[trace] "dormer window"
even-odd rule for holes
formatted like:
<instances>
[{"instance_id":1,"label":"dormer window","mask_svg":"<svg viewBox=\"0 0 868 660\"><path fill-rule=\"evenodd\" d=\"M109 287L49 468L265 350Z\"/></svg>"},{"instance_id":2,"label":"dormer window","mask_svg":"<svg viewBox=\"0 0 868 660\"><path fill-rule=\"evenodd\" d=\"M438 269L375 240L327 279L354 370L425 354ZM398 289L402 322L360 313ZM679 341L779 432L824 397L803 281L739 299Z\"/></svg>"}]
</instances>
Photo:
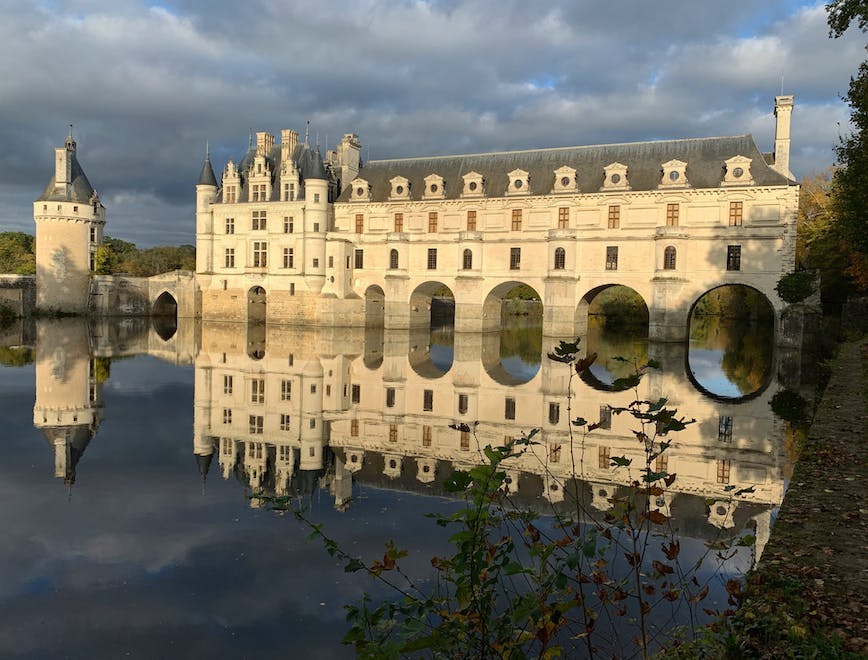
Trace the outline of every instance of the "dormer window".
<instances>
[{"instance_id":1,"label":"dormer window","mask_svg":"<svg viewBox=\"0 0 868 660\"><path fill-rule=\"evenodd\" d=\"M573 193L577 191L576 169L568 166L563 166L554 171L554 185L552 191L554 193Z\"/></svg>"},{"instance_id":2,"label":"dormer window","mask_svg":"<svg viewBox=\"0 0 868 660\"><path fill-rule=\"evenodd\" d=\"M390 200L409 200L410 185L408 180L404 177L400 176L396 176L390 180L391 187Z\"/></svg>"},{"instance_id":3,"label":"dormer window","mask_svg":"<svg viewBox=\"0 0 868 660\"><path fill-rule=\"evenodd\" d=\"M462 176L464 184L463 186L462 197L481 197L484 193L484 179L481 174L473 171Z\"/></svg>"},{"instance_id":4,"label":"dormer window","mask_svg":"<svg viewBox=\"0 0 868 660\"><path fill-rule=\"evenodd\" d=\"M602 190L630 190L628 178L628 169L626 165L616 162L604 167L604 177Z\"/></svg>"},{"instance_id":5,"label":"dormer window","mask_svg":"<svg viewBox=\"0 0 868 660\"><path fill-rule=\"evenodd\" d=\"M662 174L659 188L681 188L689 186L686 174L686 163L682 161L674 159L662 164Z\"/></svg>"},{"instance_id":6,"label":"dormer window","mask_svg":"<svg viewBox=\"0 0 868 660\"><path fill-rule=\"evenodd\" d=\"M508 173L509 184L507 190L507 195L526 195L530 193L529 178L529 173L523 170L517 169Z\"/></svg>"},{"instance_id":7,"label":"dormer window","mask_svg":"<svg viewBox=\"0 0 868 660\"><path fill-rule=\"evenodd\" d=\"M357 178L350 183L351 190L351 201L370 201L370 186L368 182L361 178Z\"/></svg>"},{"instance_id":8,"label":"dormer window","mask_svg":"<svg viewBox=\"0 0 868 660\"><path fill-rule=\"evenodd\" d=\"M424 178L424 187L423 198L428 199L440 199L444 198L445 192L445 180L439 175L435 174L431 174Z\"/></svg>"},{"instance_id":9,"label":"dormer window","mask_svg":"<svg viewBox=\"0 0 868 660\"><path fill-rule=\"evenodd\" d=\"M724 176L722 184L727 186L750 185L754 183L750 170L751 166L751 159L740 155L737 155L725 161Z\"/></svg>"}]
</instances>

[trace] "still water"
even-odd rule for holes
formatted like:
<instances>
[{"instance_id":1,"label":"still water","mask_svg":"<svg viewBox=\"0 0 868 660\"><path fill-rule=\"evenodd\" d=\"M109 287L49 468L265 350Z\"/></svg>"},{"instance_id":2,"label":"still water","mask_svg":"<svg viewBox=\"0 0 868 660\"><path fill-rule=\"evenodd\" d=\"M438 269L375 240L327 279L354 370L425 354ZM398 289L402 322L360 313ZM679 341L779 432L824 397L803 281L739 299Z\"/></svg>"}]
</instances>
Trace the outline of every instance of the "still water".
<instances>
[{"instance_id":1,"label":"still water","mask_svg":"<svg viewBox=\"0 0 868 660\"><path fill-rule=\"evenodd\" d=\"M562 506L575 476L591 507L602 513L627 478L609 465L609 456L638 456L629 418L607 415L607 407L627 404L636 393L612 387L627 367L615 356L662 363L638 386L641 398L665 397L696 423L680 434L668 457L668 471L678 473L675 491L657 505L676 519L686 552L704 553L706 541L751 530L758 543L706 572L719 606L725 578L748 569L766 542L772 513L781 500L789 464L784 451L784 424L771 415L775 358L767 332L717 321L695 331L688 345L651 345L639 334L592 325L582 347L598 355L591 378L573 380L573 414L604 423L583 441L583 460L574 476L566 460L568 368L544 357L556 342L525 321L493 335L470 335L445 328L415 332L283 328L211 324L182 325L173 335L131 319L89 325L70 319L8 330L1 350L0 403L4 456L0 466L0 523L5 531L0 547L0 657L295 657L349 657L352 651L339 643L345 629L343 605L378 589L362 575L345 573L293 518L269 510L267 495L290 495L347 548L369 560L381 555L387 538L410 551L405 568L415 580L431 579L430 557L447 549L441 530L421 513L453 510L459 504L444 492L443 483L452 468L473 465L478 441L449 428L449 423L476 421L480 446L539 427L541 443L513 469L510 487L517 501L545 513ZM705 507L703 498L723 495L728 485L755 487L732 505Z\"/></svg>"}]
</instances>

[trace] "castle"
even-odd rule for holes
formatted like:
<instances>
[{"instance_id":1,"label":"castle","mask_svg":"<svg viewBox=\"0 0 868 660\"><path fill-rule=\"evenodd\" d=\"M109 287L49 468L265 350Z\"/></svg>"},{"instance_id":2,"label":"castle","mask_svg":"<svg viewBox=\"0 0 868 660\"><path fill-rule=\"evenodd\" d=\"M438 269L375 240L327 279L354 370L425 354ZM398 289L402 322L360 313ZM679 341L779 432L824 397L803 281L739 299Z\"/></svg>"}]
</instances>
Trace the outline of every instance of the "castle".
<instances>
[{"instance_id":1,"label":"castle","mask_svg":"<svg viewBox=\"0 0 868 660\"><path fill-rule=\"evenodd\" d=\"M773 153L762 153L750 135L361 162L361 145L356 134L348 134L324 157L293 130L282 130L280 143L263 131L238 163L227 161L218 180L207 154L196 187L197 273L187 282L193 294L170 282L140 289L150 300L174 298L179 315L218 320L335 326L382 325L393 329L428 325L433 295L448 288L454 298L456 327L472 332L499 328L501 300L519 283L533 287L543 303L545 335L581 335L587 326L587 308L597 293L612 285L628 285L643 298L650 312L649 334L654 340L683 341L691 308L705 292L725 284L747 284L765 294L779 316L785 305L773 290L777 280L794 267L798 187L789 168L790 121L793 96L775 98L776 133ZM58 152L56 175L33 208L37 227L39 305L87 309L93 254L101 239L105 211L76 161L72 138Z\"/></svg>"}]
</instances>

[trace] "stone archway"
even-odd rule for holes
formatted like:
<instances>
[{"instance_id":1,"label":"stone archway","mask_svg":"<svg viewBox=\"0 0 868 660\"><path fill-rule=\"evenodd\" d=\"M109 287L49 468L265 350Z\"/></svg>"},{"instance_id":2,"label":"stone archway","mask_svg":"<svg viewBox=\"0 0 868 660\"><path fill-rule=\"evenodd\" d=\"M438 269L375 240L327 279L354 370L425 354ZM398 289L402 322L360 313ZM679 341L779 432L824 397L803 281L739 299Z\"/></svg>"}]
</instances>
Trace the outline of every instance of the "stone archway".
<instances>
[{"instance_id":1,"label":"stone archway","mask_svg":"<svg viewBox=\"0 0 868 660\"><path fill-rule=\"evenodd\" d=\"M455 298L452 290L442 282L428 281L417 286L411 294L410 299L409 328L416 328L432 327L432 325L454 325Z\"/></svg>"},{"instance_id":2,"label":"stone archway","mask_svg":"<svg viewBox=\"0 0 868 660\"><path fill-rule=\"evenodd\" d=\"M265 323L267 316L267 294L265 289L260 286L254 286L247 292L247 318L248 322L258 322Z\"/></svg>"},{"instance_id":3,"label":"stone archway","mask_svg":"<svg viewBox=\"0 0 868 660\"><path fill-rule=\"evenodd\" d=\"M162 340L167 341L173 337L177 330L177 315L178 305L176 299L167 291L163 291L156 299L151 307L151 321L155 331Z\"/></svg>"},{"instance_id":4,"label":"stone archway","mask_svg":"<svg viewBox=\"0 0 868 660\"><path fill-rule=\"evenodd\" d=\"M371 285L365 291L365 327L381 327L384 325L385 313L385 293L383 288L377 285Z\"/></svg>"},{"instance_id":5,"label":"stone archway","mask_svg":"<svg viewBox=\"0 0 868 660\"><path fill-rule=\"evenodd\" d=\"M499 330L503 327L505 315L515 315L530 316L542 320L543 310L540 293L532 287L520 281L511 280L502 283L491 289L485 299L483 306L483 331ZM518 294L514 293L518 290Z\"/></svg>"},{"instance_id":6,"label":"stone archway","mask_svg":"<svg viewBox=\"0 0 868 660\"><path fill-rule=\"evenodd\" d=\"M621 314L629 320L634 320L648 327L650 318L648 301L637 291L631 287L615 283L611 283L598 286L586 292L580 300L575 312L575 327L577 336L587 336L590 316L592 312L605 311L594 308L595 299L599 303L598 297L602 293L617 287L632 293L631 297L637 300L641 300L642 305L638 306L632 312L629 305L624 305ZM629 317L639 315L634 319Z\"/></svg>"}]
</instances>

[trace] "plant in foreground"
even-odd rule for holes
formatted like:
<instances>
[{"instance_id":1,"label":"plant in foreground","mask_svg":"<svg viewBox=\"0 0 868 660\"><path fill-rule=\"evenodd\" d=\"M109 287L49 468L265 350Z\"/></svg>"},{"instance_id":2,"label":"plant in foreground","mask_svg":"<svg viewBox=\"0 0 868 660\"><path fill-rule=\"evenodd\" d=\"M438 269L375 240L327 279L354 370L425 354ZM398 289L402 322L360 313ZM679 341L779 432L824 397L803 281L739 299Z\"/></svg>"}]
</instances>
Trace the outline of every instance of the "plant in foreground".
<instances>
[{"instance_id":1,"label":"plant in foreground","mask_svg":"<svg viewBox=\"0 0 868 660\"><path fill-rule=\"evenodd\" d=\"M675 612L685 606L690 631L695 634L698 620L695 611L708 596L711 576L700 579L700 568L708 555L724 561L733 554L732 544L749 545L751 536L712 543L698 560L685 568L680 560L682 546L665 508L665 496L677 478L660 459L671 446L670 437L694 421L679 417L663 398L653 401L639 399L638 388L642 375L656 364L632 364L632 374L613 383L616 389L633 389L635 399L626 406L610 408L614 415L626 414L636 422L632 433L644 458L638 466L628 456L613 456L608 460L626 488L610 499L611 509L603 514L589 506L581 482L585 439L600 426L572 416L572 377L589 369L596 355L580 358L578 342L561 342L547 357L570 368L567 406L572 476L565 494L568 507L545 516L515 505L507 489L507 471L522 459L533 458L539 433L536 429L500 446L480 448L481 463L470 469L453 471L445 485L448 491L464 494L465 506L450 514L429 514L436 524L451 531L452 554L432 558L433 583L418 584L401 569L400 560L408 554L389 541L382 558L368 563L346 551L317 524L308 519L304 510L293 509L294 516L312 529L311 538L321 541L329 554L341 559L347 572L364 571L393 591L396 597L377 603L367 594L360 602L346 606L349 628L343 643L352 644L361 657L403 657L416 654L440 657L553 657L566 653L649 656L653 651L678 642ZM726 583L732 605L740 590L737 581ZM278 509L292 509L290 501L278 498L273 504ZM457 431L475 433L475 428L464 424L451 426ZM729 488L729 500L751 490ZM705 607L708 615L721 614Z\"/></svg>"}]
</instances>

